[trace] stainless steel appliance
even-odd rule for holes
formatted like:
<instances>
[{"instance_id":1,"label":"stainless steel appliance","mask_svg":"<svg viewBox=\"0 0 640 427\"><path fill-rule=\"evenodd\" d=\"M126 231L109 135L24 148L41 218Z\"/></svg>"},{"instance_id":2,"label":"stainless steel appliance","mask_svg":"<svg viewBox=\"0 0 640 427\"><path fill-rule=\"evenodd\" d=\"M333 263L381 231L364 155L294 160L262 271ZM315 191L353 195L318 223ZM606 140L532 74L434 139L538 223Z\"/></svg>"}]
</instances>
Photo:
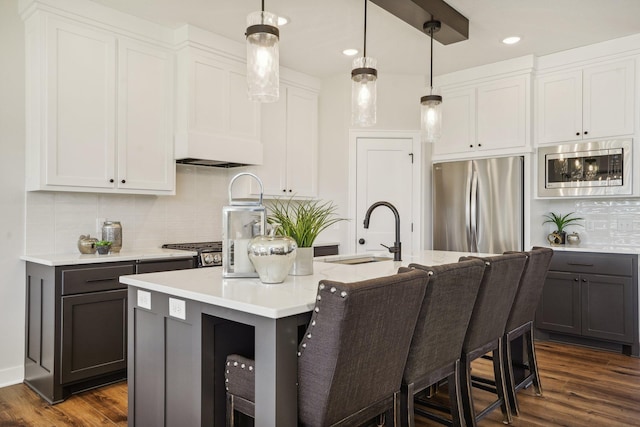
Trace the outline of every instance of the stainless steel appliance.
<instances>
[{"instance_id":1,"label":"stainless steel appliance","mask_svg":"<svg viewBox=\"0 0 640 427\"><path fill-rule=\"evenodd\" d=\"M483 159L442 163L434 163L433 171L433 249L440 250L498 253L510 250L523 250L523 216L524 191L523 180L524 172L522 156L512 157Z\"/></svg>"},{"instance_id":2,"label":"stainless steel appliance","mask_svg":"<svg viewBox=\"0 0 640 427\"><path fill-rule=\"evenodd\" d=\"M631 178L632 174L632 139L616 139L543 147L538 150L538 196L544 197L589 196L618 195L632 194Z\"/></svg>"},{"instance_id":3,"label":"stainless steel appliance","mask_svg":"<svg viewBox=\"0 0 640 427\"><path fill-rule=\"evenodd\" d=\"M222 266L222 241L214 241L212 242L180 243L172 244L166 244L162 245L162 248L191 251L197 252L196 261L196 268L207 267L215 267Z\"/></svg>"}]
</instances>

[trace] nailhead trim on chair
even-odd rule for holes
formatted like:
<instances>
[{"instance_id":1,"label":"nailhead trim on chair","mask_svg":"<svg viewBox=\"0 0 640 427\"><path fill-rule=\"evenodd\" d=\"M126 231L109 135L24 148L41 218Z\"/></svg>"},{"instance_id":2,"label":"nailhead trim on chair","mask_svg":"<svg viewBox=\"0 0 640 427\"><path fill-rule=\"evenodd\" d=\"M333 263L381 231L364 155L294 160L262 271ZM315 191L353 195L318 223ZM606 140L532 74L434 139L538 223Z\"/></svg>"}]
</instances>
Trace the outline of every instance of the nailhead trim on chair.
<instances>
[{"instance_id":1,"label":"nailhead trim on chair","mask_svg":"<svg viewBox=\"0 0 640 427\"><path fill-rule=\"evenodd\" d=\"M242 369L246 369L247 365L244 363L240 364L236 361L232 362L234 363L228 362L226 363L227 367L239 367ZM228 382L229 384L229 380L227 377L225 380L225 387L226 391L229 391ZM253 373L254 368L252 365L248 365L248 370ZM225 373L229 374L229 369L227 369Z\"/></svg>"}]
</instances>

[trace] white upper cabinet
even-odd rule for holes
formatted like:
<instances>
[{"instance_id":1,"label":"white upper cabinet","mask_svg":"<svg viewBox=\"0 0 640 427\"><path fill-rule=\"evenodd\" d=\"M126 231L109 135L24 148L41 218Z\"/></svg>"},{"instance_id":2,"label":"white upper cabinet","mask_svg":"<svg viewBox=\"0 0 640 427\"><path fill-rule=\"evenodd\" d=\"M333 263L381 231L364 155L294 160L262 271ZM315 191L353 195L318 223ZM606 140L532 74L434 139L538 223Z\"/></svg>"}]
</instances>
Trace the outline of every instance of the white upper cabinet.
<instances>
[{"instance_id":1,"label":"white upper cabinet","mask_svg":"<svg viewBox=\"0 0 640 427\"><path fill-rule=\"evenodd\" d=\"M274 103L266 103L262 105L262 138L264 146L264 158L263 165L251 167L250 171L259 176L263 183L265 196L317 197L317 185L318 95L316 91L280 84L280 99ZM250 191L253 195L259 193L259 189L253 180Z\"/></svg>"},{"instance_id":2,"label":"white upper cabinet","mask_svg":"<svg viewBox=\"0 0 640 427\"><path fill-rule=\"evenodd\" d=\"M433 156L442 159L472 157L505 153L525 152L530 145L529 128L530 124L530 74L519 76L490 81L472 85L447 87L442 89L443 103L443 117L442 138L433 145Z\"/></svg>"},{"instance_id":3,"label":"white upper cabinet","mask_svg":"<svg viewBox=\"0 0 640 427\"><path fill-rule=\"evenodd\" d=\"M599 138L633 134L634 130L635 65L633 59L586 67L582 69L543 75L537 78L537 113L536 117L537 127L536 139L539 144L552 143L575 140Z\"/></svg>"},{"instance_id":4,"label":"white upper cabinet","mask_svg":"<svg viewBox=\"0 0 640 427\"><path fill-rule=\"evenodd\" d=\"M164 48L132 40L86 23L43 12L36 12L26 19L27 77L27 190L106 192L150 194L173 194L175 190L175 167L173 157L172 117L173 91L173 54Z\"/></svg>"},{"instance_id":5,"label":"white upper cabinet","mask_svg":"<svg viewBox=\"0 0 640 427\"><path fill-rule=\"evenodd\" d=\"M247 93L246 70L246 62L207 48L192 47L188 44L178 52L178 94L176 130L176 159L194 158L207 160L220 164L226 163L259 164L263 161L263 151L260 132L260 103L249 101Z\"/></svg>"}]
</instances>

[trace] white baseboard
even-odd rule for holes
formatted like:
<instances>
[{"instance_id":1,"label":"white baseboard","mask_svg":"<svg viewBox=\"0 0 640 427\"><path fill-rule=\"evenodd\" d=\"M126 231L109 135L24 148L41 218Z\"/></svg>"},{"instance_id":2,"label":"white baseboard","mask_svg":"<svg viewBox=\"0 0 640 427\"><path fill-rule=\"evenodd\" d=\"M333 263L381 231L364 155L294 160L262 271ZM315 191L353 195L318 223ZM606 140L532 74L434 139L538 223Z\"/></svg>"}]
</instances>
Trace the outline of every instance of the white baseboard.
<instances>
[{"instance_id":1,"label":"white baseboard","mask_svg":"<svg viewBox=\"0 0 640 427\"><path fill-rule=\"evenodd\" d=\"M7 368L0 370L0 388L20 383L22 383L24 379L24 366L22 365L13 367Z\"/></svg>"}]
</instances>

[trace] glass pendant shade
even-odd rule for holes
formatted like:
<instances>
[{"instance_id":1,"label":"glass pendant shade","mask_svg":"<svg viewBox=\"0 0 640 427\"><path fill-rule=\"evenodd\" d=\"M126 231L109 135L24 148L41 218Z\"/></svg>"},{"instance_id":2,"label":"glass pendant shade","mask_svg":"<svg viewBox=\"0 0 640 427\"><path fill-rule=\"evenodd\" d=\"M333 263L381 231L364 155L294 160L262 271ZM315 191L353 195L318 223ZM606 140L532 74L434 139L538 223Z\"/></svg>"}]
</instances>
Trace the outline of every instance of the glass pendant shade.
<instances>
[{"instance_id":1,"label":"glass pendant shade","mask_svg":"<svg viewBox=\"0 0 640 427\"><path fill-rule=\"evenodd\" d=\"M442 132L442 99L441 95L433 94L433 88L430 95L421 97L421 120L422 140L423 142L432 143L436 142L440 137Z\"/></svg>"},{"instance_id":2,"label":"glass pendant shade","mask_svg":"<svg viewBox=\"0 0 640 427\"><path fill-rule=\"evenodd\" d=\"M353 59L352 80L352 98L351 102L352 106L351 110L352 114L352 125L364 127L375 125L376 121L377 87L376 82L377 80L376 59L368 57L362 57Z\"/></svg>"},{"instance_id":3,"label":"glass pendant shade","mask_svg":"<svg viewBox=\"0 0 640 427\"><path fill-rule=\"evenodd\" d=\"M248 95L250 100L262 102L276 102L279 97L279 31L277 25L277 15L268 12L258 11L248 15L247 20L248 27L246 32L247 48L247 73Z\"/></svg>"}]
</instances>

